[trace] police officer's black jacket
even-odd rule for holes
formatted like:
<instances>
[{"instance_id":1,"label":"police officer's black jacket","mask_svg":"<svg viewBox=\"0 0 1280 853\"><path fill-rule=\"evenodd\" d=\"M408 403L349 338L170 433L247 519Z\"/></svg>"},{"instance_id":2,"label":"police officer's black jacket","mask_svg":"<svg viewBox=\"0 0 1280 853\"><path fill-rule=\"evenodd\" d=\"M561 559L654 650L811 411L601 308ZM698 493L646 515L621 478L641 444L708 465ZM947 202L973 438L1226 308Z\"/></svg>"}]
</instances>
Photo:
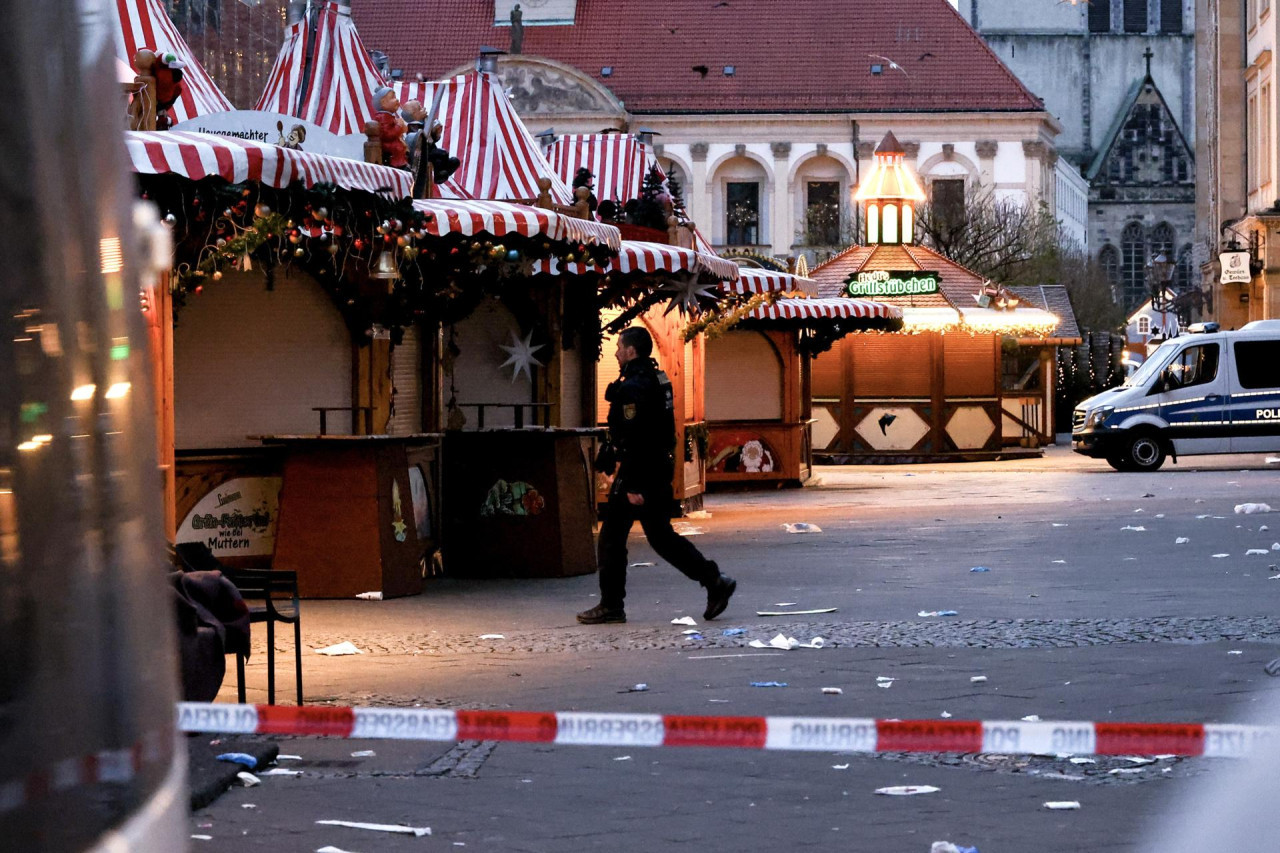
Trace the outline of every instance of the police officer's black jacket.
<instances>
[{"instance_id":1,"label":"police officer's black jacket","mask_svg":"<svg viewBox=\"0 0 1280 853\"><path fill-rule=\"evenodd\" d=\"M619 487L630 493L650 493L669 486L674 472L673 452L675 441L674 403L670 380L652 358L636 358L623 365L619 378L607 387L605 397L610 406L607 420L612 448L621 467L618 474Z\"/></svg>"}]
</instances>

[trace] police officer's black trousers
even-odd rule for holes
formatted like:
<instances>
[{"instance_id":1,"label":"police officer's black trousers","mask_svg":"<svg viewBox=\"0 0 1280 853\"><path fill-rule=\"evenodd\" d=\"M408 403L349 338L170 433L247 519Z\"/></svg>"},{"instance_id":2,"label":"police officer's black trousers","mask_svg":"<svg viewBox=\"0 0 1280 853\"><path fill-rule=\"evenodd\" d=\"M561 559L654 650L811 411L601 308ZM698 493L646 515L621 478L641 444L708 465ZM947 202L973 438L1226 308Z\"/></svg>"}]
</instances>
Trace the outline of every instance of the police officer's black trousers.
<instances>
[{"instance_id":1,"label":"police officer's black trousers","mask_svg":"<svg viewBox=\"0 0 1280 853\"><path fill-rule=\"evenodd\" d=\"M639 521L649 543L661 558L670 563L688 577L708 588L720 577L717 565L703 556L693 544L673 530L670 519L671 493L669 488L657 494L646 493L644 505L632 506L624 491L610 492L606 517L602 525L598 542L598 562L602 604L611 609L622 609L625 596L627 564L627 537L635 521Z\"/></svg>"}]
</instances>

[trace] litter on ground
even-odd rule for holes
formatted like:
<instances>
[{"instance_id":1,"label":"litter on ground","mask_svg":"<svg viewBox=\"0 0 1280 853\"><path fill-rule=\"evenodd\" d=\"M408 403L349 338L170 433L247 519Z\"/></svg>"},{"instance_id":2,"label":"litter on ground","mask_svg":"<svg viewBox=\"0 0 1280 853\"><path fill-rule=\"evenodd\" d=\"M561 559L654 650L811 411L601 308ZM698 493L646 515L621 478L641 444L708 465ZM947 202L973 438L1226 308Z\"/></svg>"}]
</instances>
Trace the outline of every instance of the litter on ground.
<instances>
[{"instance_id":1,"label":"litter on ground","mask_svg":"<svg viewBox=\"0 0 1280 853\"><path fill-rule=\"evenodd\" d=\"M940 789L936 787L928 785L912 786L914 785L905 785L903 786L893 786L876 789L874 793L881 795L894 796L908 796L938 792Z\"/></svg>"},{"instance_id":2,"label":"litter on ground","mask_svg":"<svg viewBox=\"0 0 1280 853\"><path fill-rule=\"evenodd\" d=\"M684 517L691 519L708 519L712 517L712 513L705 510L698 510L685 513Z\"/></svg>"},{"instance_id":3,"label":"litter on ground","mask_svg":"<svg viewBox=\"0 0 1280 853\"><path fill-rule=\"evenodd\" d=\"M728 628L722 630L722 636L727 636L725 637L743 635L747 633L746 629L740 628Z\"/></svg>"},{"instance_id":4,"label":"litter on ground","mask_svg":"<svg viewBox=\"0 0 1280 853\"><path fill-rule=\"evenodd\" d=\"M786 523L782 525L786 532L796 534L800 534L821 533L822 531L818 525L804 522Z\"/></svg>"},{"instance_id":5,"label":"litter on ground","mask_svg":"<svg viewBox=\"0 0 1280 853\"><path fill-rule=\"evenodd\" d=\"M1221 559L1230 557L1230 553L1216 553L1211 556L1216 559Z\"/></svg>"},{"instance_id":6,"label":"litter on ground","mask_svg":"<svg viewBox=\"0 0 1280 853\"><path fill-rule=\"evenodd\" d=\"M1050 810L1079 810L1081 806L1078 801L1047 801L1043 803L1043 807Z\"/></svg>"},{"instance_id":7,"label":"litter on ground","mask_svg":"<svg viewBox=\"0 0 1280 853\"><path fill-rule=\"evenodd\" d=\"M650 561L643 561L645 562L639 562L631 563L628 567L651 567L656 564Z\"/></svg>"},{"instance_id":8,"label":"litter on ground","mask_svg":"<svg viewBox=\"0 0 1280 853\"><path fill-rule=\"evenodd\" d=\"M933 843L930 849L930 853L980 853L976 847L971 847L959 846L947 841L938 841Z\"/></svg>"},{"instance_id":9,"label":"litter on ground","mask_svg":"<svg viewBox=\"0 0 1280 853\"><path fill-rule=\"evenodd\" d=\"M1262 503L1244 503L1235 506L1234 509L1235 514L1245 514L1247 515L1271 512L1271 508L1268 504Z\"/></svg>"},{"instance_id":10,"label":"litter on ground","mask_svg":"<svg viewBox=\"0 0 1280 853\"><path fill-rule=\"evenodd\" d=\"M317 654L329 656L340 656L358 654L364 653L353 644L347 640L327 647L315 650Z\"/></svg>"},{"instance_id":11,"label":"litter on ground","mask_svg":"<svg viewBox=\"0 0 1280 853\"><path fill-rule=\"evenodd\" d=\"M491 633L487 634L480 635L479 639L484 640L492 640L505 639L505 636L502 634Z\"/></svg>"},{"instance_id":12,"label":"litter on ground","mask_svg":"<svg viewBox=\"0 0 1280 853\"><path fill-rule=\"evenodd\" d=\"M237 774L237 778L240 780L244 787L251 787L259 785L260 781L256 776L250 773L241 771Z\"/></svg>"},{"instance_id":13,"label":"litter on ground","mask_svg":"<svg viewBox=\"0 0 1280 853\"><path fill-rule=\"evenodd\" d=\"M1122 531L1145 532L1146 528L1140 525L1137 526L1127 525L1121 528Z\"/></svg>"},{"instance_id":14,"label":"litter on ground","mask_svg":"<svg viewBox=\"0 0 1280 853\"><path fill-rule=\"evenodd\" d=\"M823 608L821 609L800 610L792 611L756 611L757 616L780 616L803 615L813 615L831 613L837 612L838 608Z\"/></svg>"},{"instance_id":15,"label":"litter on ground","mask_svg":"<svg viewBox=\"0 0 1280 853\"><path fill-rule=\"evenodd\" d=\"M784 688L788 686L787 683L775 681L763 681L759 682L751 682L749 686L760 688Z\"/></svg>"},{"instance_id":16,"label":"litter on ground","mask_svg":"<svg viewBox=\"0 0 1280 853\"><path fill-rule=\"evenodd\" d=\"M250 770L256 768L258 761L254 756L246 753L232 752L234 753L224 753L216 756L216 760L226 762L230 762L242 765Z\"/></svg>"},{"instance_id":17,"label":"litter on ground","mask_svg":"<svg viewBox=\"0 0 1280 853\"><path fill-rule=\"evenodd\" d=\"M356 595L356 598L363 600L379 601L383 600L383 593L380 591L372 591L361 593Z\"/></svg>"},{"instance_id":18,"label":"litter on ground","mask_svg":"<svg viewBox=\"0 0 1280 853\"><path fill-rule=\"evenodd\" d=\"M677 522L672 525L674 530L678 535L686 537L701 535L705 532L702 528L683 522Z\"/></svg>"},{"instance_id":19,"label":"litter on ground","mask_svg":"<svg viewBox=\"0 0 1280 853\"><path fill-rule=\"evenodd\" d=\"M1187 537L1178 537L1174 540L1176 545L1180 545L1189 543L1190 539Z\"/></svg>"},{"instance_id":20,"label":"litter on ground","mask_svg":"<svg viewBox=\"0 0 1280 853\"><path fill-rule=\"evenodd\" d=\"M356 758L376 757L376 751L372 750L359 750L351 753L351 757Z\"/></svg>"},{"instance_id":21,"label":"litter on ground","mask_svg":"<svg viewBox=\"0 0 1280 853\"><path fill-rule=\"evenodd\" d=\"M842 695L842 688L836 687L825 687L820 691L825 695Z\"/></svg>"},{"instance_id":22,"label":"litter on ground","mask_svg":"<svg viewBox=\"0 0 1280 853\"><path fill-rule=\"evenodd\" d=\"M991 571L990 567L981 566L972 567L969 571L972 573L986 573Z\"/></svg>"},{"instance_id":23,"label":"litter on ground","mask_svg":"<svg viewBox=\"0 0 1280 853\"><path fill-rule=\"evenodd\" d=\"M949 610L940 610L938 611L920 611L917 615L922 618L941 617L957 616L959 611Z\"/></svg>"},{"instance_id":24,"label":"litter on ground","mask_svg":"<svg viewBox=\"0 0 1280 853\"><path fill-rule=\"evenodd\" d=\"M382 824L346 821L342 820L317 820L318 825L336 826L350 828L399 834L412 835L416 837L431 836L431 827L415 827L402 825Z\"/></svg>"},{"instance_id":25,"label":"litter on ground","mask_svg":"<svg viewBox=\"0 0 1280 853\"><path fill-rule=\"evenodd\" d=\"M684 616L671 620L671 624L676 625L696 626L697 622L691 616Z\"/></svg>"},{"instance_id":26,"label":"litter on ground","mask_svg":"<svg viewBox=\"0 0 1280 853\"><path fill-rule=\"evenodd\" d=\"M265 771L262 771L257 775L262 776L288 776L295 777L303 775L303 771L297 770L291 770L280 768L272 768Z\"/></svg>"},{"instance_id":27,"label":"litter on ground","mask_svg":"<svg viewBox=\"0 0 1280 853\"><path fill-rule=\"evenodd\" d=\"M984 675L970 677L970 683L985 683L988 679L988 677Z\"/></svg>"},{"instance_id":28,"label":"litter on ground","mask_svg":"<svg viewBox=\"0 0 1280 853\"><path fill-rule=\"evenodd\" d=\"M1246 556L1268 556L1270 552L1266 549L1248 549L1246 552Z\"/></svg>"}]
</instances>

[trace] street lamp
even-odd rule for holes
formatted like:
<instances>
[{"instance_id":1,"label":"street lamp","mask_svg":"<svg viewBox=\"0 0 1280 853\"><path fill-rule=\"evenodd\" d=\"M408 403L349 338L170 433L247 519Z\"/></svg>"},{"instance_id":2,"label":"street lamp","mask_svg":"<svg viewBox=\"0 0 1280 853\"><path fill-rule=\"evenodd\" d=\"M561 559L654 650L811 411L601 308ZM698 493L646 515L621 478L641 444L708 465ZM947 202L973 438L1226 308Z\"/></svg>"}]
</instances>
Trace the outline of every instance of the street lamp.
<instances>
[{"instance_id":1,"label":"street lamp","mask_svg":"<svg viewBox=\"0 0 1280 853\"><path fill-rule=\"evenodd\" d=\"M1169 261L1162 251L1149 261L1147 265L1148 284L1151 289L1151 300L1153 309L1159 311L1168 310L1172 301L1169 291L1174 276L1175 264Z\"/></svg>"}]
</instances>

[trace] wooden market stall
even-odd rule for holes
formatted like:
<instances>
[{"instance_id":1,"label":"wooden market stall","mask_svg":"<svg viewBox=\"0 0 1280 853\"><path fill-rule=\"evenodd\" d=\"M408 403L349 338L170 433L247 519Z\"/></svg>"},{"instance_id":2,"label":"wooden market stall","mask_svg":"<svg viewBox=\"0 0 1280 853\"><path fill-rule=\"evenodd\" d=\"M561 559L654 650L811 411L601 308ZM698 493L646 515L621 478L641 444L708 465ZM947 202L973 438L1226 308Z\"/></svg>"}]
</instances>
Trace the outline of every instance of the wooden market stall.
<instances>
[{"instance_id":1,"label":"wooden market stall","mask_svg":"<svg viewBox=\"0 0 1280 853\"><path fill-rule=\"evenodd\" d=\"M799 485L809 478L813 462L811 390L811 359L845 335L856 331L895 329L901 326L901 309L868 300L809 298L817 282L788 274L741 267L739 279L731 285L737 292L771 296L752 308L735 327L707 341L707 404L709 433L708 478L711 483Z\"/></svg>"},{"instance_id":2,"label":"wooden market stall","mask_svg":"<svg viewBox=\"0 0 1280 853\"><path fill-rule=\"evenodd\" d=\"M902 332L848 337L815 361L812 386L815 456L832 461L991 458L1005 454L1005 422L1015 420L1033 448L1052 439L1037 426L1022 417L1022 403L1013 412L1004 405L1004 356L1031 342L1051 343L1065 319L1013 294L929 249L914 244L914 204L925 197L904 165L902 149L890 133L876 150L876 163L856 195L865 211L866 245L851 247L812 271L821 295L830 298L872 298L902 308L904 324ZM1036 394L1046 411L1052 405L1053 387L1048 379ZM1055 311L1069 311L1069 304L1054 304Z\"/></svg>"},{"instance_id":3,"label":"wooden market stall","mask_svg":"<svg viewBox=\"0 0 1280 853\"><path fill-rule=\"evenodd\" d=\"M449 173L427 187L413 208L468 240L464 246L445 246L449 252L467 251L473 267L466 276L447 276L409 341L416 347L418 372L398 361L393 347L392 394L398 409L401 399L420 400L426 429L443 433L444 569L454 575L561 575L594 571L589 502L591 445L594 432L594 366L599 336L593 272L589 284L568 270L574 261L607 262L621 242L616 228L596 222L547 162L488 66L439 82L403 83L384 81L367 57L346 7L324 2L317 11L313 36L301 28L289 36L260 105L315 122L338 134L361 135L379 116L372 93L389 84L406 121L440 125L436 147L455 158ZM364 156L377 160L385 153L372 132Z\"/></svg>"}]
</instances>

